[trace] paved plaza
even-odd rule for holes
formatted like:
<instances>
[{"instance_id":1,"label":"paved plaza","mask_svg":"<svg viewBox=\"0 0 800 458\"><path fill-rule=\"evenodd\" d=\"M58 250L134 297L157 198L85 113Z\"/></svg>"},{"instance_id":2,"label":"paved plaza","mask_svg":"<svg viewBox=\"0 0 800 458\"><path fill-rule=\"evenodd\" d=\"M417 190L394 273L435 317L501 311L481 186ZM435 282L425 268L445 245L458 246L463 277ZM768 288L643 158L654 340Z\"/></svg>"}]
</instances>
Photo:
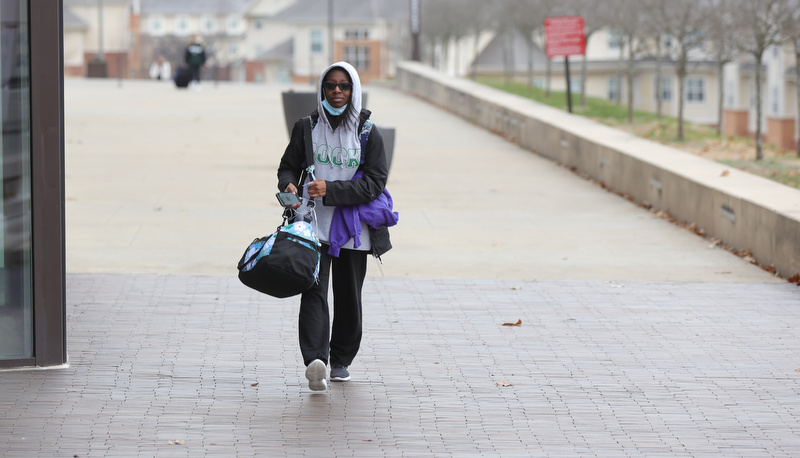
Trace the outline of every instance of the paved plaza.
<instances>
[{"instance_id":1,"label":"paved plaza","mask_svg":"<svg viewBox=\"0 0 800 458\"><path fill-rule=\"evenodd\" d=\"M388 186L401 217L382 265L371 261L364 291L364 341L347 383L332 383L324 394L307 389L297 342L297 298L274 299L245 288L235 276L235 264L250 239L275 230L281 212L274 197L277 163L288 139L280 109L281 86L206 84L201 92L177 91L166 83L66 80L67 309L69 366L56 369L0 372L0 457L390 456L600 456L800 456L800 289L539 157L388 86L367 86L376 123L397 128L397 143Z\"/></svg>"}]
</instances>

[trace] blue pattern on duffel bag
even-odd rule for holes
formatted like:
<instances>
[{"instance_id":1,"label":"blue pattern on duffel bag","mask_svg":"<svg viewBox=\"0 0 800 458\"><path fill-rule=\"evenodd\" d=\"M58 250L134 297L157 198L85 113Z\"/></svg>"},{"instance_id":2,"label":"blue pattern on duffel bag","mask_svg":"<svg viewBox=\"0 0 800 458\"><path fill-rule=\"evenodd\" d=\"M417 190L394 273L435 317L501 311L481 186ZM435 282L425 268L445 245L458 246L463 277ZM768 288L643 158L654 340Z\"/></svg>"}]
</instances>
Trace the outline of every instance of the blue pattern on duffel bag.
<instances>
[{"instance_id":1,"label":"blue pattern on duffel bag","mask_svg":"<svg viewBox=\"0 0 800 458\"><path fill-rule=\"evenodd\" d=\"M240 280L247 286L276 297L286 297L298 294L309 288L317 279L319 273L320 243L311 225L303 220L282 227L272 235L254 240L247 248L238 265ZM278 250L274 249L277 242L284 248Z\"/></svg>"}]
</instances>

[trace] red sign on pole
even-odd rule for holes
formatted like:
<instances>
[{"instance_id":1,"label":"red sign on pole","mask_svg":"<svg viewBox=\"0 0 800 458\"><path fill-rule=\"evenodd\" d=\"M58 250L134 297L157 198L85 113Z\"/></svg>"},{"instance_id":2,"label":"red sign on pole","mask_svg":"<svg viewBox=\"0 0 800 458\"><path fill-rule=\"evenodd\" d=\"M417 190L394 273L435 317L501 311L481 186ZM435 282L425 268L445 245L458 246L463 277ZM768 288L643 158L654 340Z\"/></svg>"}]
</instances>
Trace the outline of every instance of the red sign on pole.
<instances>
[{"instance_id":1,"label":"red sign on pole","mask_svg":"<svg viewBox=\"0 0 800 458\"><path fill-rule=\"evenodd\" d=\"M544 22L545 31L546 53L549 58L560 56L581 55L585 54L585 31L584 20L582 16L562 16L546 18Z\"/></svg>"}]
</instances>

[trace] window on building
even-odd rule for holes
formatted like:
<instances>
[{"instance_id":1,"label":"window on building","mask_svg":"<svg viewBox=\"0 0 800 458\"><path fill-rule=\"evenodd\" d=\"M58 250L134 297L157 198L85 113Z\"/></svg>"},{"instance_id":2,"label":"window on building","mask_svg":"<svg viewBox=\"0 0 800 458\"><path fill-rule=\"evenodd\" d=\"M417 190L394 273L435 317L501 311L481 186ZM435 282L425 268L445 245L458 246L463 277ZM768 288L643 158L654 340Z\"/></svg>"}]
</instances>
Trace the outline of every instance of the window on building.
<instances>
[{"instance_id":1,"label":"window on building","mask_svg":"<svg viewBox=\"0 0 800 458\"><path fill-rule=\"evenodd\" d=\"M241 34L244 31L242 18L238 16L229 16L226 20L226 30L228 34L233 35Z\"/></svg>"},{"instance_id":2,"label":"window on building","mask_svg":"<svg viewBox=\"0 0 800 458\"><path fill-rule=\"evenodd\" d=\"M344 46L344 60L350 63L358 70L368 70L370 66L369 46Z\"/></svg>"},{"instance_id":3,"label":"window on building","mask_svg":"<svg viewBox=\"0 0 800 458\"><path fill-rule=\"evenodd\" d=\"M151 34L155 35L159 35L164 33L164 23L161 17L154 16L149 19L148 28Z\"/></svg>"},{"instance_id":4,"label":"window on building","mask_svg":"<svg viewBox=\"0 0 800 458\"><path fill-rule=\"evenodd\" d=\"M774 115L778 115L779 113L779 92L778 88L773 86L771 89L771 104L772 114Z\"/></svg>"},{"instance_id":5,"label":"window on building","mask_svg":"<svg viewBox=\"0 0 800 458\"><path fill-rule=\"evenodd\" d=\"M705 39L705 32L701 29L697 29L688 33L685 39L687 43L697 43L698 48L701 48L703 43Z\"/></svg>"},{"instance_id":6,"label":"window on building","mask_svg":"<svg viewBox=\"0 0 800 458\"><path fill-rule=\"evenodd\" d=\"M574 78L570 78L570 88L572 93L575 94L579 93L582 91L582 87L583 79L579 77L572 77Z\"/></svg>"},{"instance_id":7,"label":"window on building","mask_svg":"<svg viewBox=\"0 0 800 458\"><path fill-rule=\"evenodd\" d=\"M317 29L313 29L310 33L310 49L312 53L321 53L323 50L323 34L321 30Z\"/></svg>"},{"instance_id":8,"label":"window on building","mask_svg":"<svg viewBox=\"0 0 800 458\"><path fill-rule=\"evenodd\" d=\"M727 81L726 84L726 95L727 107L730 108L734 108L735 99L734 98L734 94L735 84L731 81Z\"/></svg>"},{"instance_id":9,"label":"window on building","mask_svg":"<svg viewBox=\"0 0 800 458\"><path fill-rule=\"evenodd\" d=\"M214 18L210 16L204 16L201 20L201 29L203 34L213 34L216 30L216 22Z\"/></svg>"},{"instance_id":10,"label":"window on building","mask_svg":"<svg viewBox=\"0 0 800 458\"><path fill-rule=\"evenodd\" d=\"M619 93L620 87L620 82L618 77L614 76L608 79L608 100L614 101L618 100Z\"/></svg>"},{"instance_id":11,"label":"window on building","mask_svg":"<svg viewBox=\"0 0 800 458\"><path fill-rule=\"evenodd\" d=\"M658 78L655 79L654 86L654 99L657 99L660 90L661 101L670 101L672 98L672 78L668 77L660 77L660 85Z\"/></svg>"},{"instance_id":12,"label":"window on building","mask_svg":"<svg viewBox=\"0 0 800 458\"><path fill-rule=\"evenodd\" d=\"M622 47L623 39L623 34L618 30L611 29L608 33L608 47L611 49L618 49Z\"/></svg>"},{"instance_id":13,"label":"window on building","mask_svg":"<svg viewBox=\"0 0 800 458\"><path fill-rule=\"evenodd\" d=\"M686 78L686 101L700 103L705 101L705 88L704 79L695 77L693 78Z\"/></svg>"},{"instance_id":14,"label":"window on building","mask_svg":"<svg viewBox=\"0 0 800 458\"><path fill-rule=\"evenodd\" d=\"M349 40L369 40L369 30L364 28L359 29L351 29L345 30L345 38Z\"/></svg>"},{"instance_id":15,"label":"window on building","mask_svg":"<svg viewBox=\"0 0 800 458\"><path fill-rule=\"evenodd\" d=\"M185 35L189 34L190 30L189 22L188 18L182 16L178 16L175 21L175 31L176 35Z\"/></svg>"}]
</instances>

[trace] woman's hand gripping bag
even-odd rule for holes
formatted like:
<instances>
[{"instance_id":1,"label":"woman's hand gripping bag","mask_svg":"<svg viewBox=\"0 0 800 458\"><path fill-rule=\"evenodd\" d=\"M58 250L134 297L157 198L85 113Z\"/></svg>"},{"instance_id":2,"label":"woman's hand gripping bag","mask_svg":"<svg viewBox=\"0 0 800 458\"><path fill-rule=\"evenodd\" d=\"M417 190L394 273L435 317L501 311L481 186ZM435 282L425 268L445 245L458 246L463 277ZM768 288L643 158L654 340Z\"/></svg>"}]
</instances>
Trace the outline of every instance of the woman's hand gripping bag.
<instances>
[{"instance_id":1,"label":"woman's hand gripping bag","mask_svg":"<svg viewBox=\"0 0 800 458\"><path fill-rule=\"evenodd\" d=\"M239 271L238 277L243 284L265 294L279 298L291 297L307 290L316 282L319 274L320 250L320 243L309 222L299 221L279 228L276 232L268 236L256 239L248 246L237 267Z\"/></svg>"}]
</instances>

